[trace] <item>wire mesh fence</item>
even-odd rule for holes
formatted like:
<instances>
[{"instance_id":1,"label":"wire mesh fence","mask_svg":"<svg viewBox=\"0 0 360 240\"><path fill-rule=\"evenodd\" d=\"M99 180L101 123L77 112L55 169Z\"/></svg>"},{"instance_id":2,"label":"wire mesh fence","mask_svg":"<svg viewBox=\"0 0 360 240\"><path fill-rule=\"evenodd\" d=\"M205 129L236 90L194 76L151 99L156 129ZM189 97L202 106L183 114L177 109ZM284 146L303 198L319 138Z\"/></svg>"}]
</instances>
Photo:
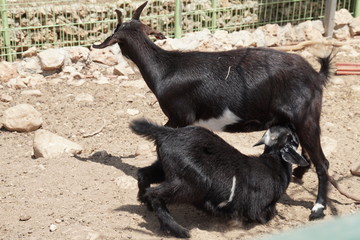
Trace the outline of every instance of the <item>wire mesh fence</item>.
<instances>
[{"instance_id":1,"label":"wire mesh fence","mask_svg":"<svg viewBox=\"0 0 360 240\"><path fill-rule=\"evenodd\" d=\"M0 60L13 60L21 57L22 53L32 47L39 49L45 49L51 47L82 46L88 46L97 41L103 40L114 28L117 22L115 13L115 9L121 9L126 18L131 17L134 9L144 1L118 0L93 0L89 2L85 0L60 0L56 1L44 0L40 1L10 0L0 0ZM198 31L207 28L211 30L222 29L230 31L255 28L270 23L275 23L282 25L289 23L296 24L303 21L323 18L325 6L325 0L261 0L255 1L245 0L154 0L149 2L142 16L143 22L162 32L169 37L177 37L188 32ZM343 0L337 2L337 9L344 8L353 11L356 0Z\"/></svg>"}]
</instances>

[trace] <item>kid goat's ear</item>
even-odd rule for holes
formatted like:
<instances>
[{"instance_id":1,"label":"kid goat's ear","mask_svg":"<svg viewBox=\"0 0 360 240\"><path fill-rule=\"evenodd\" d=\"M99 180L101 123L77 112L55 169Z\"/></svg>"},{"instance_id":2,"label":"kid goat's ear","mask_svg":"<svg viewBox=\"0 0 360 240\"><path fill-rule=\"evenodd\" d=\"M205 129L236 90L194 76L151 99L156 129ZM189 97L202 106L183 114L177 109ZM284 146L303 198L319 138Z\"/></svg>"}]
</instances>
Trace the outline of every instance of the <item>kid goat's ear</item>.
<instances>
[{"instance_id":1,"label":"kid goat's ear","mask_svg":"<svg viewBox=\"0 0 360 240\"><path fill-rule=\"evenodd\" d=\"M281 156L283 160L289 163L304 167L309 165L309 162L298 153L291 144L287 144L281 149L280 150Z\"/></svg>"}]
</instances>

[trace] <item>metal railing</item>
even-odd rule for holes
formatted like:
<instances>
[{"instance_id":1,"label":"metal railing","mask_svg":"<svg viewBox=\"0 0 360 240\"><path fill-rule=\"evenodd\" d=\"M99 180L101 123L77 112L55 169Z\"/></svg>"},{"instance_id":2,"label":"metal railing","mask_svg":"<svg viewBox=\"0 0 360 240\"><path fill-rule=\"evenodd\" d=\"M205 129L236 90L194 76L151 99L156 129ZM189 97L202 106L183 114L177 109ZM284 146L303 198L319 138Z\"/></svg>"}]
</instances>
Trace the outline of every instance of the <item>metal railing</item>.
<instances>
[{"instance_id":1,"label":"metal railing","mask_svg":"<svg viewBox=\"0 0 360 240\"><path fill-rule=\"evenodd\" d=\"M22 53L31 47L35 47L39 50L54 47L77 46L89 46L94 42L103 40L114 28L117 22L115 13L115 9L122 9L124 17L131 17L133 9L144 1L123 0L119 1L109 0L94 4L84 3L80 0L61 0L57 1L43 0L34 1L16 0L9 2L5 0L0 0L0 60L12 61L17 58L21 58ZM246 29L252 29L270 23L275 23L281 25L288 23L296 24L308 20L322 19L324 16L326 0L260 0L256 1L246 0L154 0L149 2L142 15L143 22L162 32L169 37L179 37L188 32L198 31L207 28L213 31L220 29L231 31ZM345 8L354 13L360 14L360 3L356 4L356 0L337 1L336 9Z\"/></svg>"}]
</instances>

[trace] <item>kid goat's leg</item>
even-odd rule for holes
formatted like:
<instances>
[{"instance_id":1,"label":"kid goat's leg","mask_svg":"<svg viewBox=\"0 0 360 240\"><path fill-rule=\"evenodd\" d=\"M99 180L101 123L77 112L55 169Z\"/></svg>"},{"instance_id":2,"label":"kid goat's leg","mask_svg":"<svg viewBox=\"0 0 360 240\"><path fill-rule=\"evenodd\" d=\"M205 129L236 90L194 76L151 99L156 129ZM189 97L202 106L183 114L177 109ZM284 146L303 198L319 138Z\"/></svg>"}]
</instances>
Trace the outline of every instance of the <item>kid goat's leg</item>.
<instances>
[{"instance_id":1,"label":"kid goat's leg","mask_svg":"<svg viewBox=\"0 0 360 240\"><path fill-rule=\"evenodd\" d=\"M144 196L145 193L147 188L149 188L151 184L163 182L165 179L165 177L160 161L157 161L151 165L147 167L141 168L138 171L137 178L138 176L138 189L139 187L138 195L138 199L139 201L147 204L149 209L151 209L151 205Z\"/></svg>"},{"instance_id":2,"label":"kid goat's leg","mask_svg":"<svg viewBox=\"0 0 360 240\"><path fill-rule=\"evenodd\" d=\"M166 206L166 201L171 201L172 197L176 198L175 193L178 188L177 184L173 182L165 182L158 186L149 188L146 191L145 197L149 200L153 209L155 213L158 218L161 228L165 232L167 232L179 238L189 238L190 236L189 231L177 223L170 214Z\"/></svg>"}]
</instances>

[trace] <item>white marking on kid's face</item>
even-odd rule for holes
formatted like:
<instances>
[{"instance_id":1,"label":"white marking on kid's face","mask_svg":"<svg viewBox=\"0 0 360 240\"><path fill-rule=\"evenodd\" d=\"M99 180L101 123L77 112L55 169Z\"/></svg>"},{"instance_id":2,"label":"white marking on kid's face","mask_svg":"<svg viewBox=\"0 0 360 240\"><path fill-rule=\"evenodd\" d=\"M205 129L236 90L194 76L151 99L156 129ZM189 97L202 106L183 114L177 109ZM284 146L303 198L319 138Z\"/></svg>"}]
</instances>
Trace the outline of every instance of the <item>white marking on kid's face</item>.
<instances>
[{"instance_id":1,"label":"white marking on kid's face","mask_svg":"<svg viewBox=\"0 0 360 240\"><path fill-rule=\"evenodd\" d=\"M322 204L318 203L316 203L312 209L312 212L316 212L320 209L324 209L325 208Z\"/></svg>"},{"instance_id":2,"label":"white marking on kid's face","mask_svg":"<svg viewBox=\"0 0 360 240\"><path fill-rule=\"evenodd\" d=\"M233 178L231 190L230 195L228 200L220 203L219 205L218 203L218 208L220 208L224 207L233 200L234 196L235 196L236 182L236 177L234 176Z\"/></svg>"},{"instance_id":3,"label":"white marking on kid's face","mask_svg":"<svg viewBox=\"0 0 360 240\"><path fill-rule=\"evenodd\" d=\"M213 118L205 120L203 120L199 119L198 121L194 123L194 125L199 126L201 126L210 129L214 131L222 131L225 126L233 124L239 121L241 119L237 116L227 108L226 108L221 116L217 118Z\"/></svg>"}]
</instances>

